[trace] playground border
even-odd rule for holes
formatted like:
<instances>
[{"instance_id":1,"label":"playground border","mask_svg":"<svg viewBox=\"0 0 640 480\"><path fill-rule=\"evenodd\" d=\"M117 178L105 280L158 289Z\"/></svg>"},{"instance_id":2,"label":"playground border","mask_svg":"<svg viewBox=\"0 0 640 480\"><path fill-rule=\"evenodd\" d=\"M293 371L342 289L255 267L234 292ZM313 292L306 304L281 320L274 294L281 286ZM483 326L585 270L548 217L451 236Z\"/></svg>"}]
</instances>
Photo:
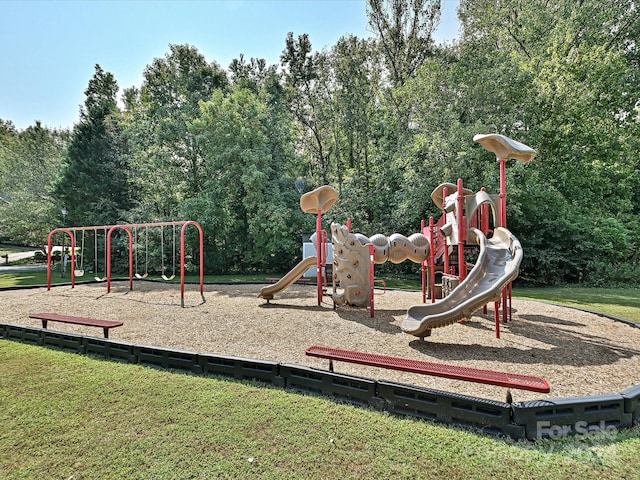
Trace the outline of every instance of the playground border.
<instances>
[{"instance_id":1,"label":"playground border","mask_svg":"<svg viewBox=\"0 0 640 480\"><path fill-rule=\"evenodd\" d=\"M0 338L63 350L67 352L98 356L109 360L175 370L198 375L211 375L237 380L251 380L302 393L325 396L337 401L395 414L473 429L486 434L532 440L599 431L627 428L640 421L640 384L617 394L532 401L512 404L409 385L348 375L292 364L161 348L14 324L0 323Z\"/></svg>"}]
</instances>

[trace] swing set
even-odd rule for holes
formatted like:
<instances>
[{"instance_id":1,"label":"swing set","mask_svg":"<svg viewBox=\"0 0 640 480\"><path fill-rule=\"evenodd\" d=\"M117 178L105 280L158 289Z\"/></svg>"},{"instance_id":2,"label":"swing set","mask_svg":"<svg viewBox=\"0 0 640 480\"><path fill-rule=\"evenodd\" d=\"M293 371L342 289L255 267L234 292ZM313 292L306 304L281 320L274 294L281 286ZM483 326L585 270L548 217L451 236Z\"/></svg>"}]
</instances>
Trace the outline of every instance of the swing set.
<instances>
[{"instance_id":1,"label":"swing set","mask_svg":"<svg viewBox=\"0 0 640 480\"><path fill-rule=\"evenodd\" d=\"M200 225L194 221L175 221L169 222L77 227L53 229L48 235L47 274L47 286L49 291L51 287L52 261L52 248L54 234L61 232L67 234L71 240L71 280L72 288L75 288L75 276L81 277L85 275L85 232L94 231L94 277L96 281L107 281L107 294L111 289L111 269L112 237L114 232L119 229L125 230L129 240L129 288L133 291L133 280L134 276L139 279L146 278L149 273L149 228L160 228L161 248L161 278L166 281L174 280L176 273L176 227L181 225L180 236L180 252L181 304L184 308L185 262L185 233L188 226L193 225L197 228L199 236L199 257L200 291L203 302L205 302L204 293L204 278L203 231ZM165 262L164 227L172 227L172 275L167 276ZM139 236L137 230L145 228L144 244L145 248L145 273L138 273L138 262L137 249ZM98 230L104 230L105 277L98 276ZM76 265L76 232L81 232L81 248L78 262Z\"/></svg>"}]
</instances>

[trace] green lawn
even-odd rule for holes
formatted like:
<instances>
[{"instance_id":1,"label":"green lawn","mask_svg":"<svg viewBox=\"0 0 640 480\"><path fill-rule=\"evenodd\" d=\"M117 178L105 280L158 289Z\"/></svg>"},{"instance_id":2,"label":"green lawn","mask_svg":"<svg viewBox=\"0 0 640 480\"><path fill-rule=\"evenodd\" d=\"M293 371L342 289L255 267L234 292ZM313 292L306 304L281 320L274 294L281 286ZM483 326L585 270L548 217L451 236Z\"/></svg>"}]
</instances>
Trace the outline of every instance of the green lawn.
<instances>
[{"instance_id":1,"label":"green lawn","mask_svg":"<svg viewBox=\"0 0 640 480\"><path fill-rule=\"evenodd\" d=\"M0 287L29 286L47 286L47 273L45 264L45 270L41 270L28 272L4 273L0 273ZM205 283L222 283L245 282L265 282L268 275L211 275L205 277ZM61 278L59 269L56 265L52 273L52 285L71 283L70 273L68 271L65 278ZM95 282L94 274L86 273L83 277L76 276L76 283ZM190 282L199 282L199 276L190 275L185 277L185 281ZM119 274L113 276L113 279L129 279L128 274L125 276ZM166 282L159 277L148 277L149 280ZM176 283L180 282L179 274L169 282ZM105 276L104 272L100 272L101 277Z\"/></svg>"},{"instance_id":2,"label":"green lawn","mask_svg":"<svg viewBox=\"0 0 640 480\"><path fill-rule=\"evenodd\" d=\"M592 288L567 286L569 287L523 288L516 288L513 292L513 297L538 300L585 309L608 314L640 323L640 288Z\"/></svg>"},{"instance_id":3,"label":"green lawn","mask_svg":"<svg viewBox=\"0 0 640 480\"><path fill-rule=\"evenodd\" d=\"M598 435L532 443L493 438L424 421L396 417L335 402L245 382L235 382L101 360L0 339L0 479L58 478L63 479L182 479L186 478L353 479L478 479L491 478L510 479L637 478L640 467L640 429Z\"/></svg>"}]
</instances>

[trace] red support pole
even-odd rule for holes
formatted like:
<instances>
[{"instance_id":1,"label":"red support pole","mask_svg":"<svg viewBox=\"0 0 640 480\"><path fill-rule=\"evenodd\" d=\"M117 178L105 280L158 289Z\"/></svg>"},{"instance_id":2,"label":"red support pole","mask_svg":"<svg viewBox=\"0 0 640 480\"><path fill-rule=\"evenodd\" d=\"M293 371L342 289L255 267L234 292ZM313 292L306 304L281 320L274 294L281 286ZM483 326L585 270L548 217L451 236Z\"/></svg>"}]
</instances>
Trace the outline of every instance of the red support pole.
<instances>
[{"instance_id":1,"label":"red support pole","mask_svg":"<svg viewBox=\"0 0 640 480\"><path fill-rule=\"evenodd\" d=\"M427 259L424 259L421 265L421 272L422 294L422 303L426 303L427 279L426 273L427 271ZM427 236L427 233L425 225L425 221L424 218L421 222L421 226L420 231L423 235Z\"/></svg>"},{"instance_id":2,"label":"red support pole","mask_svg":"<svg viewBox=\"0 0 640 480\"><path fill-rule=\"evenodd\" d=\"M322 244L324 240L322 233L322 210L318 210L316 225L317 260L317 284L318 292L317 290L318 303L319 307L321 305L323 297L323 284L322 277L323 279L322 269L324 262L322 257L323 253L323 246Z\"/></svg>"},{"instance_id":3,"label":"red support pole","mask_svg":"<svg viewBox=\"0 0 640 480\"><path fill-rule=\"evenodd\" d=\"M435 235L436 235L434 223L434 218L430 216L429 223L429 229L430 251L429 261L430 275L431 301L431 303L435 303L436 299L435 274Z\"/></svg>"},{"instance_id":4,"label":"red support pole","mask_svg":"<svg viewBox=\"0 0 640 480\"><path fill-rule=\"evenodd\" d=\"M67 228L60 228L52 230L48 236L47 269L47 286L49 291L51 287L51 270L52 258L51 260L52 252L52 241L54 233L62 232L66 233L70 236L71 240L71 266L72 264L71 272L72 288L76 287L75 286L75 272L74 268L75 264L75 237L71 229ZM62 253L62 259L64 256L64 250Z\"/></svg>"},{"instance_id":5,"label":"red support pole","mask_svg":"<svg viewBox=\"0 0 640 480\"><path fill-rule=\"evenodd\" d=\"M500 193L499 197L500 199L500 226L506 228L507 226L507 199L506 176L506 165L507 159L500 159ZM503 323L507 323L508 320L507 315L507 308L508 288L504 288L502 292Z\"/></svg>"},{"instance_id":6,"label":"red support pole","mask_svg":"<svg viewBox=\"0 0 640 480\"><path fill-rule=\"evenodd\" d=\"M466 263L464 255L466 235L466 225L464 213L464 202L463 183L462 179L458 179L457 184L458 196L457 194L458 232L458 273L460 282L462 282L466 276Z\"/></svg>"},{"instance_id":7,"label":"red support pole","mask_svg":"<svg viewBox=\"0 0 640 480\"><path fill-rule=\"evenodd\" d=\"M181 230L180 249L180 256L181 260L180 263L181 285L181 306L184 307L185 277L185 236L186 228L190 225L194 225L198 229L199 235L199 257L200 255L199 264L200 293L203 301L205 303L204 290L204 266L203 231L201 226L196 221L188 221L183 223Z\"/></svg>"},{"instance_id":8,"label":"red support pole","mask_svg":"<svg viewBox=\"0 0 640 480\"><path fill-rule=\"evenodd\" d=\"M374 260L375 252L375 247L373 244L369 244L370 270L369 268L370 284L370 317L374 318L375 313L374 304L374 291L375 283L374 278L375 272L374 274L375 264Z\"/></svg>"},{"instance_id":9,"label":"red support pole","mask_svg":"<svg viewBox=\"0 0 640 480\"><path fill-rule=\"evenodd\" d=\"M444 237L444 273L449 274L450 267L449 264L449 251L446 237ZM448 191L448 187L445 186L443 189L443 195L442 193L443 203L442 207L443 211L443 215L446 221L446 199L449 194Z\"/></svg>"}]
</instances>

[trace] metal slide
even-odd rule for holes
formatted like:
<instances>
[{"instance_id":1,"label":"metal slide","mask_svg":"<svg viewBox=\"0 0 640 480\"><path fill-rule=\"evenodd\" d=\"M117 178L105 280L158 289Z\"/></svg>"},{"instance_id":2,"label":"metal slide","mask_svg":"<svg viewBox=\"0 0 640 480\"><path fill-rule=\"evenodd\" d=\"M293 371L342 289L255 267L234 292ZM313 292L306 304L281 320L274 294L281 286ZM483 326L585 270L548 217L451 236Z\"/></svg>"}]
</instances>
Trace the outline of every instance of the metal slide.
<instances>
[{"instance_id":1,"label":"metal slide","mask_svg":"<svg viewBox=\"0 0 640 480\"><path fill-rule=\"evenodd\" d=\"M480 230L473 228L469 230L469 240L476 239L476 243L480 246L480 252L476 264L467 277L446 297L440 301L432 304L421 304L412 306L408 309L407 314L401 325L401 329L405 332L419 337L429 336L431 329L451 325L463 319L468 319L472 317L473 313L488 303L497 301L503 289L517 277L523 254L520 242L506 228L496 227L492 237L488 240Z\"/></svg>"},{"instance_id":2,"label":"metal slide","mask_svg":"<svg viewBox=\"0 0 640 480\"><path fill-rule=\"evenodd\" d=\"M275 284L266 286L262 288L258 296L259 298L263 298L267 300L273 299L275 294L282 292L298 280L310 268L317 267L317 259L315 255L304 259L300 262L276 283Z\"/></svg>"}]
</instances>

